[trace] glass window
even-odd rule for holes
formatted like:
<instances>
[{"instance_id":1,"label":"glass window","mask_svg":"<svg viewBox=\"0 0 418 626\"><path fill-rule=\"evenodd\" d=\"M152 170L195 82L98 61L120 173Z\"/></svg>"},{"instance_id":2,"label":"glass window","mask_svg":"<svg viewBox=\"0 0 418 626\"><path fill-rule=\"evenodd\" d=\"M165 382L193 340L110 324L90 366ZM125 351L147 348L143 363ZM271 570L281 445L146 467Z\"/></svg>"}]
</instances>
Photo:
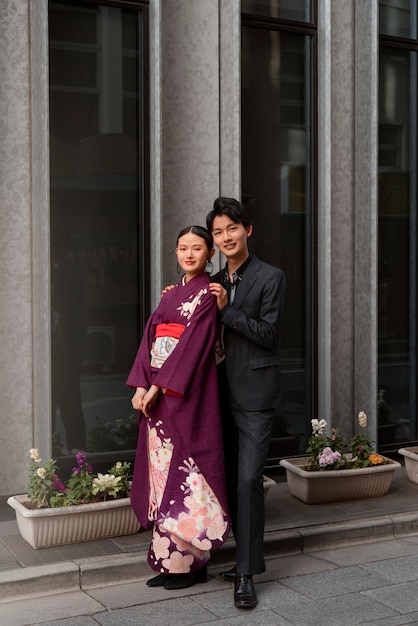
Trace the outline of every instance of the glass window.
<instances>
[{"instance_id":1,"label":"glass window","mask_svg":"<svg viewBox=\"0 0 418 626\"><path fill-rule=\"evenodd\" d=\"M378 342L379 374L379 419L378 442L380 446L398 441L409 441L416 438L416 234L416 178L417 158L416 149L417 85L416 52L382 46L380 55L379 100L379 254L378 277L379 293Z\"/></svg>"},{"instance_id":2,"label":"glass window","mask_svg":"<svg viewBox=\"0 0 418 626\"><path fill-rule=\"evenodd\" d=\"M132 391L124 385L136 353L146 302L139 303L138 294L144 292L145 261L143 243L146 239L144 210L146 182L144 176L143 79L143 13L138 10L84 3L49 1L50 98L50 208L51 228L53 456L62 456L75 449L97 452L135 449L136 445L136 419L129 403Z\"/></svg>"},{"instance_id":3,"label":"glass window","mask_svg":"<svg viewBox=\"0 0 418 626\"><path fill-rule=\"evenodd\" d=\"M417 31L417 5L416 0L379 0L379 18L380 34L403 38L415 38Z\"/></svg>"},{"instance_id":4,"label":"glass window","mask_svg":"<svg viewBox=\"0 0 418 626\"><path fill-rule=\"evenodd\" d=\"M250 249L262 259L283 269L287 276L287 289L281 348L283 403L276 421L273 439L292 433L310 433L310 419L314 409L311 404L311 313L311 276L313 267L310 249L312 221L312 167L311 156L312 126L310 65L312 36L253 27L245 25L242 30L242 199L248 210L254 228L250 243ZM287 449L271 456L289 455L292 451L287 442Z\"/></svg>"},{"instance_id":5,"label":"glass window","mask_svg":"<svg viewBox=\"0 0 418 626\"><path fill-rule=\"evenodd\" d=\"M311 0L242 0L241 5L242 12L256 15L295 21L310 22L312 19L311 4Z\"/></svg>"}]
</instances>

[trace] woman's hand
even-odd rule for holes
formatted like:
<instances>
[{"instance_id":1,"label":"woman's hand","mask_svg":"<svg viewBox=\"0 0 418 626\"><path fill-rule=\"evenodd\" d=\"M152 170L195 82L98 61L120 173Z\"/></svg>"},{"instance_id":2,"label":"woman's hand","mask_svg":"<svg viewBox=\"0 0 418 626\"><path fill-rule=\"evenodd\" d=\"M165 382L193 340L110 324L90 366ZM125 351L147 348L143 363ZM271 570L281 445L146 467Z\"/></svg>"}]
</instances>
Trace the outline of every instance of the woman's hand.
<instances>
[{"instance_id":1,"label":"woman's hand","mask_svg":"<svg viewBox=\"0 0 418 626\"><path fill-rule=\"evenodd\" d=\"M149 409L152 405L160 390L160 388L159 387L155 385L151 385L151 386L143 398L142 403L142 409L141 409L145 416L149 417Z\"/></svg>"},{"instance_id":2,"label":"woman's hand","mask_svg":"<svg viewBox=\"0 0 418 626\"><path fill-rule=\"evenodd\" d=\"M142 411L142 407L143 399L147 392L147 389L139 387L138 387L131 401L134 409Z\"/></svg>"}]
</instances>

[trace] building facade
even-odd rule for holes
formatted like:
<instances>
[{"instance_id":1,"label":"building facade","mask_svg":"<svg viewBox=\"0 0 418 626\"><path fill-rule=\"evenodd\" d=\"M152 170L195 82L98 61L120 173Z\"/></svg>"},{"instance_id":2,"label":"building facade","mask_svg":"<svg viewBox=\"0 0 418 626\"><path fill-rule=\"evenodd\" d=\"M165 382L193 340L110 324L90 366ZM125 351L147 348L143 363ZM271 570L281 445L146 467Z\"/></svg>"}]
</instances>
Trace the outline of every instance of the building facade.
<instances>
[{"instance_id":1,"label":"building facade","mask_svg":"<svg viewBox=\"0 0 418 626\"><path fill-rule=\"evenodd\" d=\"M38 447L42 457L69 457L72 449L84 449L105 459L132 448L130 392L124 385L147 316L158 301L163 286L177 280L174 250L176 234L187 224L201 223L218 195L243 198L255 227L251 247L258 256L285 269L289 281L282 340L283 402L277 418L287 431L299 434L299 451L303 451L312 417L324 418L348 439L354 432L358 410L369 416L368 430L378 442L378 414L397 425L388 447L416 439L416 212L417 10L416 1L312 0L102 0L4 0L0 5L0 126L0 243L0 337L1 457L2 495L25 491L29 448ZM73 324L66 347L59 353L66 317ZM216 254L214 270L224 262Z\"/></svg>"}]
</instances>

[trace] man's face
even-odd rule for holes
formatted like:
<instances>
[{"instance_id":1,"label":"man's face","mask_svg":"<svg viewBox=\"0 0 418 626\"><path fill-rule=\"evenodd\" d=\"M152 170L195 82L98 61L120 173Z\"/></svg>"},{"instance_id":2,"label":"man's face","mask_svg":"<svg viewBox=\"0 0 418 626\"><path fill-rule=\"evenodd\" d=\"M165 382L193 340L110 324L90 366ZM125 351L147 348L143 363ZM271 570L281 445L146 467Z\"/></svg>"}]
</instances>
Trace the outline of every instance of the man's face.
<instances>
[{"instance_id":1,"label":"man's face","mask_svg":"<svg viewBox=\"0 0 418 626\"><path fill-rule=\"evenodd\" d=\"M245 260L248 255L248 238L252 232L252 226L245 227L240 223L235 223L226 215L222 215L214 218L212 229L212 234L214 241L220 252L224 254L229 259Z\"/></svg>"}]
</instances>

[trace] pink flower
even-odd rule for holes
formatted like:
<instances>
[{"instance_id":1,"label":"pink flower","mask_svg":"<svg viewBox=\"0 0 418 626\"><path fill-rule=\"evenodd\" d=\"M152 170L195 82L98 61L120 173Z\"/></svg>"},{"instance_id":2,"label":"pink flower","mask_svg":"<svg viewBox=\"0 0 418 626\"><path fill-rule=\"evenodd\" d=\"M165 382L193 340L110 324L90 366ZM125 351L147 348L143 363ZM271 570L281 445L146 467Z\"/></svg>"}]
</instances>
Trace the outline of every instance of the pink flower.
<instances>
[{"instance_id":1,"label":"pink flower","mask_svg":"<svg viewBox=\"0 0 418 626\"><path fill-rule=\"evenodd\" d=\"M318 458L320 467L325 467L334 465L341 457L341 455L338 451L334 452L330 447L325 447L321 454L318 455Z\"/></svg>"}]
</instances>

